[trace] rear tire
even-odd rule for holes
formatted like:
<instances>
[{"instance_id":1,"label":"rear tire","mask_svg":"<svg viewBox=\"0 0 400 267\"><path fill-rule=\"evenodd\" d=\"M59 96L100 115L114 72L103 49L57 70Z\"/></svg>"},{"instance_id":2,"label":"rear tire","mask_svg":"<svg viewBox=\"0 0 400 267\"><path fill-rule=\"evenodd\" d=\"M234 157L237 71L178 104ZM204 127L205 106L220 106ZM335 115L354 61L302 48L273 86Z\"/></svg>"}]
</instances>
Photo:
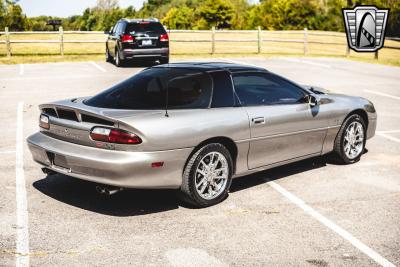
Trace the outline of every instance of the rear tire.
<instances>
[{"instance_id":1,"label":"rear tire","mask_svg":"<svg viewBox=\"0 0 400 267\"><path fill-rule=\"evenodd\" d=\"M169 62L169 57L165 57L167 58L160 58L159 60L160 64L168 64Z\"/></svg>"},{"instance_id":2,"label":"rear tire","mask_svg":"<svg viewBox=\"0 0 400 267\"><path fill-rule=\"evenodd\" d=\"M361 156L364 152L366 141L366 124L362 117L357 114L353 114L346 119L343 123L336 137L334 145L334 150L338 162L344 164L351 164L359 161Z\"/></svg>"},{"instance_id":3,"label":"rear tire","mask_svg":"<svg viewBox=\"0 0 400 267\"><path fill-rule=\"evenodd\" d=\"M181 189L181 195L183 200L191 205L201 208L214 205L226 199L231 184L232 178L233 162L230 154L226 147L218 143L212 143L204 146L194 153L190 158L184 169L183 178Z\"/></svg>"},{"instance_id":4,"label":"rear tire","mask_svg":"<svg viewBox=\"0 0 400 267\"><path fill-rule=\"evenodd\" d=\"M106 58L106 62L111 62L112 60L112 56L110 55L108 47L106 47L106 53L105 51Z\"/></svg>"},{"instance_id":5,"label":"rear tire","mask_svg":"<svg viewBox=\"0 0 400 267\"><path fill-rule=\"evenodd\" d=\"M124 61L121 57L120 55L120 51L117 49L116 48L115 55L115 64L117 67L121 67L123 66L125 62Z\"/></svg>"}]
</instances>

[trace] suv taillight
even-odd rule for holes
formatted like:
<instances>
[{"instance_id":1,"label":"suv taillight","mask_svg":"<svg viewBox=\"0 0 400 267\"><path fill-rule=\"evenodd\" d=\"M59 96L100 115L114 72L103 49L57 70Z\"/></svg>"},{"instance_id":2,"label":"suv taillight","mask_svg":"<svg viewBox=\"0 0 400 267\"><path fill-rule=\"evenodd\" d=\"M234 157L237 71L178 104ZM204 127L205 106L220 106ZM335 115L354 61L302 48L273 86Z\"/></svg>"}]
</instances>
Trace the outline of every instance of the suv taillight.
<instances>
[{"instance_id":1,"label":"suv taillight","mask_svg":"<svg viewBox=\"0 0 400 267\"><path fill-rule=\"evenodd\" d=\"M169 41L169 37L168 34L161 34L160 36L160 40L161 42L165 42Z\"/></svg>"},{"instance_id":2,"label":"suv taillight","mask_svg":"<svg viewBox=\"0 0 400 267\"><path fill-rule=\"evenodd\" d=\"M142 143L142 140L136 135L132 133L119 129L114 129L99 127L95 127L90 131L90 136L93 140L98 141L113 143L124 144L138 144Z\"/></svg>"},{"instance_id":3,"label":"suv taillight","mask_svg":"<svg viewBox=\"0 0 400 267\"><path fill-rule=\"evenodd\" d=\"M134 37L128 34L124 34L126 35L122 35L121 38L121 42L132 42L134 41Z\"/></svg>"}]
</instances>

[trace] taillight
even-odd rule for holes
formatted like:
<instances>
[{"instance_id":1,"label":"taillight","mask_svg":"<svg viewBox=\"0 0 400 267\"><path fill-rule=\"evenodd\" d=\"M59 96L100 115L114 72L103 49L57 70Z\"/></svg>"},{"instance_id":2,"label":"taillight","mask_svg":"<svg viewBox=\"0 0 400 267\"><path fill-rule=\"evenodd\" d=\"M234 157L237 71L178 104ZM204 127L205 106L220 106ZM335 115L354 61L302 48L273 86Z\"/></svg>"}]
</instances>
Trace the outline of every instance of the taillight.
<instances>
[{"instance_id":1,"label":"taillight","mask_svg":"<svg viewBox=\"0 0 400 267\"><path fill-rule=\"evenodd\" d=\"M143 141L138 136L132 133L123 130L117 129L104 128L100 127L96 127L91 130L90 135L90 136L93 140L98 141L113 143L124 144L139 144Z\"/></svg>"},{"instance_id":2,"label":"taillight","mask_svg":"<svg viewBox=\"0 0 400 267\"><path fill-rule=\"evenodd\" d=\"M161 42L165 42L169 41L169 37L168 34L161 34L160 36L160 40Z\"/></svg>"},{"instance_id":3,"label":"taillight","mask_svg":"<svg viewBox=\"0 0 400 267\"><path fill-rule=\"evenodd\" d=\"M121 38L121 42L132 42L134 41L134 37L128 34L124 34L126 35L122 35Z\"/></svg>"},{"instance_id":4,"label":"taillight","mask_svg":"<svg viewBox=\"0 0 400 267\"><path fill-rule=\"evenodd\" d=\"M48 129L50 128L49 119L50 118L46 115L42 114L41 113L39 121L39 125L41 128Z\"/></svg>"}]
</instances>

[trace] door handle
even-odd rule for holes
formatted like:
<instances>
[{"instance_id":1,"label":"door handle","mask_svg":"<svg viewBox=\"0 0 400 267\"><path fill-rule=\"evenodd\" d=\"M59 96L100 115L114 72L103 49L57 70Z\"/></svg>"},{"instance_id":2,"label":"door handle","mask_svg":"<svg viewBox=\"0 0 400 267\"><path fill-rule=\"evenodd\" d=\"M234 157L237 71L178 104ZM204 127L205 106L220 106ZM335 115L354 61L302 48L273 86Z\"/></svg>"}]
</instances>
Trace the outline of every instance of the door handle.
<instances>
[{"instance_id":1,"label":"door handle","mask_svg":"<svg viewBox=\"0 0 400 267\"><path fill-rule=\"evenodd\" d=\"M265 118L263 117L254 117L256 118L252 118L252 122L255 124L265 124Z\"/></svg>"}]
</instances>

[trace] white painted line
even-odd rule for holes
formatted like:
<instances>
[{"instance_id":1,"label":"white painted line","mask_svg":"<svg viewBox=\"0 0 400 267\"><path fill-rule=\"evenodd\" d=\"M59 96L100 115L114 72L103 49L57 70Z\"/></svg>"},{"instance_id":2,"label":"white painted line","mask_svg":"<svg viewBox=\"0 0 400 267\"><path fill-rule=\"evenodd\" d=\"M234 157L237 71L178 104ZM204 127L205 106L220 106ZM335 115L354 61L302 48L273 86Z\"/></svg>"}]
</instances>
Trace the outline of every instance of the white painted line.
<instances>
[{"instance_id":1,"label":"white painted line","mask_svg":"<svg viewBox=\"0 0 400 267\"><path fill-rule=\"evenodd\" d=\"M218 59L223 61L227 61L231 63L245 65L251 66L259 68L264 68L264 67L249 63L235 60L230 59L226 58L218 58Z\"/></svg>"},{"instance_id":2,"label":"white painted line","mask_svg":"<svg viewBox=\"0 0 400 267\"><path fill-rule=\"evenodd\" d=\"M19 75L23 75L24 73L24 65L22 64L20 64Z\"/></svg>"},{"instance_id":3,"label":"white painted line","mask_svg":"<svg viewBox=\"0 0 400 267\"><path fill-rule=\"evenodd\" d=\"M311 207L307 205L304 201L294 195L276 183L272 181L267 183L273 188L284 196L293 203L302 209L308 214L349 242L355 247L368 256L381 266L390 267L395 267L395 265L383 257L375 251L363 243L348 232L325 217Z\"/></svg>"},{"instance_id":4,"label":"white painted line","mask_svg":"<svg viewBox=\"0 0 400 267\"><path fill-rule=\"evenodd\" d=\"M92 61L89 62L89 63L98 69L103 72L106 72L106 69L105 69L96 63Z\"/></svg>"},{"instance_id":5,"label":"white painted line","mask_svg":"<svg viewBox=\"0 0 400 267\"><path fill-rule=\"evenodd\" d=\"M369 90L365 90L363 91L371 94L374 94L387 97L390 98L398 100L400 100L400 97L398 96L396 96L380 92Z\"/></svg>"},{"instance_id":6,"label":"white painted line","mask_svg":"<svg viewBox=\"0 0 400 267\"><path fill-rule=\"evenodd\" d=\"M377 135L383 137L392 141L400 143L400 139L389 135L385 133L380 132L376 132Z\"/></svg>"},{"instance_id":7,"label":"white painted line","mask_svg":"<svg viewBox=\"0 0 400 267\"><path fill-rule=\"evenodd\" d=\"M10 151L0 151L0 154L9 154L17 152L14 150L8 150Z\"/></svg>"},{"instance_id":8,"label":"white painted line","mask_svg":"<svg viewBox=\"0 0 400 267\"><path fill-rule=\"evenodd\" d=\"M17 108L17 118L16 141L16 210L16 232L16 267L25 266L29 266L29 241L28 218L27 201L26 186L24 174L23 163L23 107L24 103L19 101Z\"/></svg>"},{"instance_id":9,"label":"white painted line","mask_svg":"<svg viewBox=\"0 0 400 267\"><path fill-rule=\"evenodd\" d=\"M287 61L299 63L302 63L312 65L318 66L320 67L331 68L331 66L326 64L314 62L312 61L305 60L293 58L281 58Z\"/></svg>"},{"instance_id":10,"label":"white painted line","mask_svg":"<svg viewBox=\"0 0 400 267\"><path fill-rule=\"evenodd\" d=\"M400 130L389 130L385 131L377 131L377 133L382 133L386 134L391 133L400 133ZM380 116L382 115L380 114L379 114Z\"/></svg>"}]
</instances>

